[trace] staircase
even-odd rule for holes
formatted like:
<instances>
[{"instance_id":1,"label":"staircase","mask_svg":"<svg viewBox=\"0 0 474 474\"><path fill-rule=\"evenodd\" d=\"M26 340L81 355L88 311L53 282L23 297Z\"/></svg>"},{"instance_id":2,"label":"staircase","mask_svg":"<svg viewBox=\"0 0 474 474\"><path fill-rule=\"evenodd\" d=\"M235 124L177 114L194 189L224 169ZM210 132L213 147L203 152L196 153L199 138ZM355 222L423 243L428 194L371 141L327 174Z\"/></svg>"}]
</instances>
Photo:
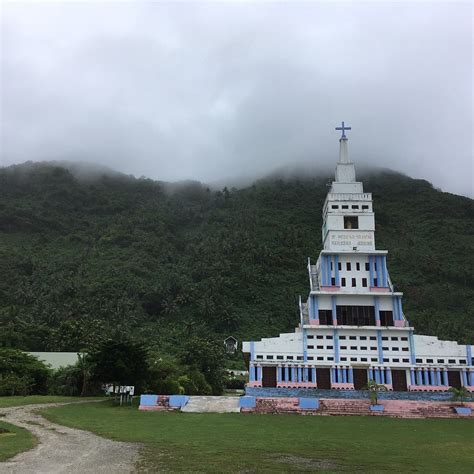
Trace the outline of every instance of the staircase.
<instances>
[{"instance_id":1,"label":"staircase","mask_svg":"<svg viewBox=\"0 0 474 474\"><path fill-rule=\"evenodd\" d=\"M240 413L239 402L239 397L207 396L190 396L187 404L181 408L181 412L204 413L208 413L212 412L217 413Z\"/></svg>"},{"instance_id":2,"label":"staircase","mask_svg":"<svg viewBox=\"0 0 474 474\"><path fill-rule=\"evenodd\" d=\"M347 399L320 399L320 410L322 415L338 416L363 415L369 415L373 413L370 410L370 400L354 399L351 400Z\"/></svg>"}]
</instances>

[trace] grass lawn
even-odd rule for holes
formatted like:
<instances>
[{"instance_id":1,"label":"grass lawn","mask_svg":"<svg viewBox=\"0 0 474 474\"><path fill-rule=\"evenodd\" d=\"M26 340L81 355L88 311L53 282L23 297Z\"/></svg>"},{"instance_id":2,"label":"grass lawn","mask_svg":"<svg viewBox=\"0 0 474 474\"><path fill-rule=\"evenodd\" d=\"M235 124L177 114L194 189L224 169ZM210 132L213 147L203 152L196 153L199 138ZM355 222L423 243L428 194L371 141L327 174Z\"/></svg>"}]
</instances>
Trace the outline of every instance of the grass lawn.
<instances>
[{"instance_id":1,"label":"grass lawn","mask_svg":"<svg viewBox=\"0 0 474 474\"><path fill-rule=\"evenodd\" d=\"M114 406L108 403L73 405L42 410L48 419L64 425L86 429L113 439L145 444L144 468L152 470L187 471L295 471L340 470L374 472L386 471L425 472L474 472L474 425L471 420L453 419L405 420L380 417L330 417L289 415L209 414L141 412L135 408Z\"/></svg>"},{"instance_id":2,"label":"grass lawn","mask_svg":"<svg viewBox=\"0 0 474 474\"><path fill-rule=\"evenodd\" d=\"M30 432L25 429L0 421L0 461L4 461L20 452L30 449L36 445L36 439Z\"/></svg>"},{"instance_id":3,"label":"grass lawn","mask_svg":"<svg viewBox=\"0 0 474 474\"><path fill-rule=\"evenodd\" d=\"M38 395L33 395L29 396L10 396L0 397L0 409L3 408L33 404L68 402L73 401L94 400L102 398L100 397L70 397L66 396Z\"/></svg>"}]
</instances>

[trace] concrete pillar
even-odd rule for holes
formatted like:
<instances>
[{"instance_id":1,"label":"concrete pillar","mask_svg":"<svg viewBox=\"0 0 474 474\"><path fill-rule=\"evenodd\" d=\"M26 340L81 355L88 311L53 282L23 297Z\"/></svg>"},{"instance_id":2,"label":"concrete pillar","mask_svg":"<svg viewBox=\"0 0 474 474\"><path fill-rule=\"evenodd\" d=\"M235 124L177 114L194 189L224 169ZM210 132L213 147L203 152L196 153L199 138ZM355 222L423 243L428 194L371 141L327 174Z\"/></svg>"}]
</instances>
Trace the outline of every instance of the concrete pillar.
<instances>
[{"instance_id":1,"label":"concrete pillar","mask_svg":"<svg viewBox=\"0 0 474 474\"><path fill-rule=\"evenodd\" d=\"M288 366L285 366L285 380L286 382L290 381L290 370Z\"/></svg>"},{"instance_id":2,"label":"concrete pillar","mask_svg":"<svg viewBox=\"0 0 474 474\"><path fill-rule=\"evenodd\" d=\"M375 368L375 381L378 385L379 384L381 383L380 372L379 368Z\"/></svg>"},{"instance_id":3,"label":"concrete pillar","mask_svg":"<svg viewBox=\"0 0 474 474\"><path fill-rule=\"evenodd\" d=\"M391 369L389 368L387 368L386 371L386 383L389 385L393 384L392 383Z\"/></svg>"},{"instance_id":4,"label":"concrete pillar","mask_svg":"<svg viewBox=\"0 0 474 474\"><path fill-rule=\"evenodd\" d=\"M469 386L474 386L474 371L470 370L468 372L468 378Z\"/></svg>"},{"instance_id":5,"label":"concrete pillar","mask_svg":"<svg viewBox=\"0 0 474 474\"><path fill-rule=\"evenodd\" d=\"M374 371L372 367L370 367L369 370L369 381L373 381L375 380L374 375Z\"/></svg>"},{"instance_id":6,"label":"concrete pillar","mask_svg":"<svg viewBox=\"0 0 474 474\"><path fill-rule=\"evenodd\" d=\"M306 384L308 381L308 370L309 370L306 366L303 370L303 380Z\"/></svg>"},{"instance_id":7,"label":"concrete pillar","mask_svg":"<svg viewBox=\"0 0 474 474\"><path fill-rule=\"evenodd\" d=\"M449 386L448 376L447 369L444 369L443 372L443 385L445 386Z\"/></svg>"},{"instance_id":8,"label":"concrete pillar","mask_svg":"<svg viewBox=\"0 0 474 474\"><path fill-rule=\"evenodd\" d=\"M424 381L424 385L428 385L430 384L429 379L429 375L427 367L426 369L425 367L423 371Z\"/></svg>"},{"instance_id":9,"label":"concrete pillar","mask_svg":"<svg viewBox=\"0 0 474 474\"><path fill-rule=\"evenodd\" d=\"M311 370L312 370L312 381L313 383L317 383L316 374L316 368L313 367Z\"/></svg>"},{"instance_id":10,"label":"concrete pillar","mask_svg":"<svg viewBox=\"0 0 474 474\"><path fill-rule=\"evenodd\" d=\"M372 287L374 286L374 272L375 268L374 261L374 256L370 255L372 256L369 256L369 279L370 281L369 286Z\"/></svg>"},{"instance_id":11,"label":"concrete pillar","mask_svg":"<svg viewBox=\"0 0 474 474\"><path fill-rule=\"evenodd\" d=\"M257 369L257 379L258 381L262 381L262 367L258 366Z\"/></svg>"},{"instance_id":12,"label":"concrete pillar","mask_svg":"<svg viewBox=\"0 0 474 474\"><path fill-rule=\"evenodd\" d=\"M416 375L416 384L419 385L423 385L423 379L422 370L421 368L417 368Z\"/></svg>"},{"instance_id":13,"label":"concrete pillar","mask_svg":"<svg viewBox=\"0 0 474 474\"><path fill-rule=\"evenodd\" d=\"M416 385L415 376L414 368L410 368L410 385Z\"/></svg>"},{"instance_id":14,"label":"concrete pillar","mask_svg":"<svg viewBox=\"0 0 474 474\"><path fill-rule=\"evenodd\" d=\"M303 380L302 371L303 373L302 367L298 367L298 382L302 382Z\"/></svg>"},{"instance_id":15,"label":"concrete pillar","mask_svg":"<svg viewBox=\"0 0 474 474\"><path fill-rule=\"evenodd\" d=\"M336 296L332 296L331 298L332 306L332 315L333 325L336 326L337 326L337 307Z\"/></svg>"},{"instance_id":16,"label":"concrete pillar","mask_svg":"<svg viewBox=\"0 0 474 474\"><path fill-rule=\"evenodd\" d=\"M337 370L337 382L340 383L342 382L342 372L340 367L338 367Z\"/></svg>"},{"instance_id":17,"label":"concrete pillar","mask_svg":"<svg viewBox=\"0 0 474 474\"><path fill-rule=\"evenodd\" d=\"M331 369L331 383L336 383L337 381L336 373L336 369L334 367L332 368Z\"/></svg>"},{"instance_id":18,"label":"concrete pillar","mask_svg":"<svg viewBox=\"0 0 474 474\"><path fill-rule=\"evenodd\" d=\"M250 364L249 367L249 381L251 382L255 381L255 372L253 364Z\"/></svg>"},{"instance_id":19,"label":"concrete pillar","mask_svg":"<svg viewBox=\"0 0 474 474\"><path fill-rule=\"evenodd\" d=\"M462 382L463 386L468 386L467 376L466 371L465 369L462 369Z\"/></svg>"},{"instance_id":20,"label":"concrete pillar","mask_svg":"<svg viewBox=\"0 0 474 474\"><path fill-rule=\"evenodd\" d=\"M292 382L296 382L297 380L297 371L296 367L292 367L291 370L291 380Z\"/></svg>"},{"instance_id":21,"label":"concrete pillar","mask_svg":"<svg viewBox=\"0 0 474 474\"><path fill-rule=\"evenodd\" d=\"M437 382L434 369L430 369L430 377L431 385L437 386Z\"/></svg>"},{"instance_id":22,"label":"concrete pillar","mask_svg":"<svg viewBox=\"0 0 474 474\"><path fill-rule=\"evenodd\" d=\"M283 367L279 366L277 368L277 381L279 384L282 380L282 368Z\"/></svg>"},{"instance_id":23,"label":"concrete pillar","mask_svg":"<svg viewBox=\"0 0 474 474\"><path fill-rule=\"evenodd\" d=\"M351 367L349 367L348 372L348 381L349 383L353 383L353 368Z\"/></svg>"},{"instance_id":24,"label":"concrete pillar","mask_svg":"<svg viewBox=\"0 0 474 474\"><path fill-rule=\"evenodd\" d=\"M339 268L338 267L339 260L338 255L334 255L334 266L335 282L336 286L340 286Z\"/></svg>"},{"instance_id":25,"label":"concrete pillar","mask_svg":"<svg viewBox=\"0 0 474 474\"><path fill-rule=\"evenodd\" d=\"M438 368L436 371L436 375L437 385L440 386L442 385L441 378L441 369Z\"/></svg>"},{"instance_id":26,"label":"concrete pillar","mask_svg":"<svg viewBox=\"0 0 474 474\"><path fill-rule=\"evenodd\" d=\"M379 298L378 296L374 296L374 308L376 325L379 326L381 325L380 320L380 309Z\"/></svg>"},{"instance_id":27,"label":"concrete pillar","mask_svg":"<svg viewBox=\"0 0 474 474\"><path fill-rule=\"evenodd\" d=\"M343 383L347 383L347 369L343 367L342 370L342 381Z\"/></svg>"}]
</instances>

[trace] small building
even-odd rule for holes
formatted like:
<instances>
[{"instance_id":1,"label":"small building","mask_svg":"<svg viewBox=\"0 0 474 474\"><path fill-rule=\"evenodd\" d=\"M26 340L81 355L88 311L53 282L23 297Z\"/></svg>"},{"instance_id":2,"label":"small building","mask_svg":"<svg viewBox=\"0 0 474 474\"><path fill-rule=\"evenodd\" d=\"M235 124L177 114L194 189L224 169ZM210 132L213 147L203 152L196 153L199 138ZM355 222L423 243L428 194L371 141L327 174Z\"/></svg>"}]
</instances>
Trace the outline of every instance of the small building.
<instances>
[{"instance_id":1,"label":"small building","mask_svg":"<svg viewBox=\"0 0 474 474\"><path fill-rule=\"evenodd\" d=\"M226 350L227 353L232 353L232 354L236 352L238 348L238 340L232 336L228 336L224 341L224 343Z\"/></svg>"}]
</instances>

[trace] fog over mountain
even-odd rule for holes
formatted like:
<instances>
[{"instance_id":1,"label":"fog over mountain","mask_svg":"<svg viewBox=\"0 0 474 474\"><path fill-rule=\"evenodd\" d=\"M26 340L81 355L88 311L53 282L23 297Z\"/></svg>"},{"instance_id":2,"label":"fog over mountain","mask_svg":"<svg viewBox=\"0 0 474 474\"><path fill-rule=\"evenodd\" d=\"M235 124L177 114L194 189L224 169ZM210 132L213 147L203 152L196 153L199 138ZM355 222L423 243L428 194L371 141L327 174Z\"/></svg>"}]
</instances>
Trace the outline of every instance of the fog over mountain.
<instances>
[{"instance_id":1,"label":"fog over mountain","mask_svg":"<svg viewBox=\"0 0 474 474\"><path fill-rule=\"evenodd\" d=\"M29 160L70 160L96 163L124 173L167 181L193 179L210 183L245 179L293 166L333 167L338 153L338 133L333 129L343 120L352 127L349 144L350 156L358 163L390 168L429 181L443 190L473 196L472 131L472 7L470 3L389 2L253 3L105 2L3 2L1 8L0 164L4 166Z\"/></svg>"}]
</instances>

